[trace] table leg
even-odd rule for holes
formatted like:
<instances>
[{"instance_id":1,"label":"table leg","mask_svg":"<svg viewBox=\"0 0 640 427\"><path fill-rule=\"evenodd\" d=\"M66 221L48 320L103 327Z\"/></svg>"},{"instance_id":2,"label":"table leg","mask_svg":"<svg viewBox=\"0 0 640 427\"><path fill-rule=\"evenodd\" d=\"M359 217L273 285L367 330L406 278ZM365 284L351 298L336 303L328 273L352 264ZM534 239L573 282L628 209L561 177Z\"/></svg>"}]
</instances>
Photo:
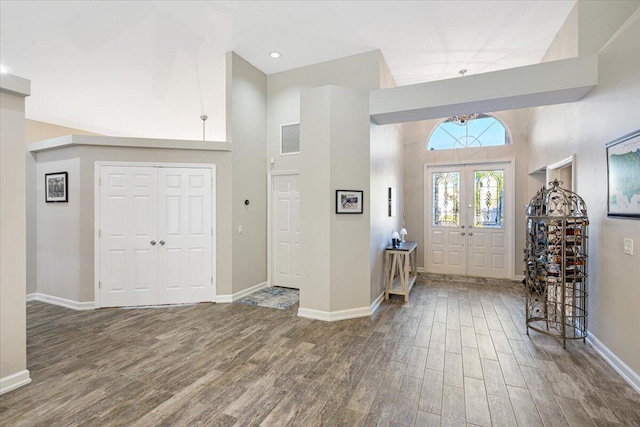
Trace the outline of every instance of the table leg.
<instances>
[{"instance_id":1,"label":"table leg","mask_svg":"<svg viewBox=\"0 0 640 427\"><path fill-rule=\"evenodd\" d=\"M409 282L410 266L410 254L405 254L404 257L404 261L405 267L404 265L403 284L403 288L405 295L405 302L409 302L409 290L408 286Z\"/></svg>"}]
</instances>

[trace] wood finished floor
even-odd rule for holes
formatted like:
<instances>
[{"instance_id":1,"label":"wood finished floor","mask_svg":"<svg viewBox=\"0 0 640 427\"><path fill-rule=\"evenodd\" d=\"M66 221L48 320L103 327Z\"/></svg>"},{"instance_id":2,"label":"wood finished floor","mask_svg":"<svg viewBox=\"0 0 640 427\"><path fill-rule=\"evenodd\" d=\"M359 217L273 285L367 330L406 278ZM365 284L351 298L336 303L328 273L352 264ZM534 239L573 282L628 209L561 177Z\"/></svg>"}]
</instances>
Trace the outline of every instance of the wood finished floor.
<instances>
[{"instance_id":1,"label":"wood finished floor","mask_svg":"<svg viewBox=\"0 0 640 427\"><path fill-rule=\"evenodd\" d=\"M296 317L297 307L279 310L232 304L201 304L193 306L127 310L113 309L79 312L37 302L28 302L28 366L34 383L0 397L0 426L124 425L129 426L325 426L425 426L448 425L511 426L640 426L640 395L627 385L586 343L568 341L566 351L559 342L539 334L528 338L524 326L522 289L514 286L490 286L431 280L417 282L408 304L397 301L383 303L373 317L327 323Z\"/></svg>"}]
</instances>

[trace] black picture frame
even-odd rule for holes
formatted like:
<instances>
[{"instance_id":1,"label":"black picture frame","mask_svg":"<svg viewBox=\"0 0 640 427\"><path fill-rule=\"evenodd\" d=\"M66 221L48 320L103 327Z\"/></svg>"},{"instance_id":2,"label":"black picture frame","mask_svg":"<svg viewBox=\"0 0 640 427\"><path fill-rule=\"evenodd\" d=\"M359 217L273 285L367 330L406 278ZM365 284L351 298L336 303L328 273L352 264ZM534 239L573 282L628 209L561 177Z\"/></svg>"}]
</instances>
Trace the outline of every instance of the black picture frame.
<instances>
[{"instance_id":1,"label":"black picture frame","mask_svg":"<svg viewBox=\"0 0 640 427\"><path fill-rule=\"evenodd\" d=\"M363 191L359 190L336 190L336 214L362 214L364 202L363 197Z\"/></svg>"},{"instance_id":2,"label":"black picture frame","mask_svg":"<svg viewBox=\"0 0 640 427\"><path fill-rule=\"evenodd\" d=\"M49 173L45 174L45 203L68 203L68 172L57 172L55 173Z\"/></svg>"},{"instance_id":3,"label":"black picture frame","mask_svg":"<svg viewBox=\"0 0 640 427\"><path fill-rule=\"evenodd\" d=\"M640 219L640 129L639 129L606 144L607 164L607 217Z\"/></svg>"}]
</instances>

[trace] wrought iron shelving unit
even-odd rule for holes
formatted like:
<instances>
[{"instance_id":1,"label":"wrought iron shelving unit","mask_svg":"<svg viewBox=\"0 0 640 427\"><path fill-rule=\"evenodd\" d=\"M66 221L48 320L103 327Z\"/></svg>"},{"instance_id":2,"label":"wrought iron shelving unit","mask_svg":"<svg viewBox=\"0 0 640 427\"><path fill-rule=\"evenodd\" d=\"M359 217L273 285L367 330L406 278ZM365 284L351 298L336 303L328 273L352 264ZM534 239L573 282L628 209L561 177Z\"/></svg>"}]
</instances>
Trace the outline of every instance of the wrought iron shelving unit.
<instances>
[{"instance_id":1,"label":"wrought iron shelving unit","mask_svg":"<svg viewBox=\"0 0 640 427\"><path fill-rule=\"evenodd\" d=\"M583 199L575 193L560 187L562 182L554 180L547 189L543 188L531 199L527 207L527 235L525 253L526 319L527 335L530 329L561 339L566 349L566 339L586 339L587 331L587 305L588 219L586 207Z\"/></svg>"}]
</instances>

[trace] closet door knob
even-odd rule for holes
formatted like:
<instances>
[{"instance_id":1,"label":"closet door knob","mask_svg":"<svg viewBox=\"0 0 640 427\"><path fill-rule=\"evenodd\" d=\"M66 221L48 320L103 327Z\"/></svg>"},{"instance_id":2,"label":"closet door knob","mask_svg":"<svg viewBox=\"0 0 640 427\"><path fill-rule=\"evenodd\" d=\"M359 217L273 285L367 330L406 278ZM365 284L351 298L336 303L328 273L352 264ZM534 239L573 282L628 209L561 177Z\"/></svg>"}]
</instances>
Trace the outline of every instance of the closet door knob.
<instances>
[{"instance_id":1,"label":"closet door knob","mask_svg":"<svg viewBox=\"0 0 640 427\"><path fill-rule=\"evenodd\" d=\"M160 246L161 245L165 245L165 241L164 240L160 240L162 241L159 241Z\"/></svg>"},{"instance_id":2,"label":"closet door knob","mask_svg":"<svg viewBox=\"0 0 640 427\"><path fill-rule=\"evenodd\" d=\"M463 232L459 233L463 236L465 235L465 232Z\"/></svg>"},{"instance_id":3,"label":"closet door knob","mask_svg":"<svg viewBox=\"0 0 640 427\"><path fill-rule=\"evenodd\" d=\"M469 236L473 236L473 232L471 232L470 231Z\"/></svg>"},{"instance_id":4,"label":"closet door knob","mask_svg":"<svg viewBox=\"0 0 640 427\"><path fill-rule=\"evenodd\" d=\"M149 243L153 246L156 245L156 241L154 240L153 240Z\"/></svg>"}]
</instances>

